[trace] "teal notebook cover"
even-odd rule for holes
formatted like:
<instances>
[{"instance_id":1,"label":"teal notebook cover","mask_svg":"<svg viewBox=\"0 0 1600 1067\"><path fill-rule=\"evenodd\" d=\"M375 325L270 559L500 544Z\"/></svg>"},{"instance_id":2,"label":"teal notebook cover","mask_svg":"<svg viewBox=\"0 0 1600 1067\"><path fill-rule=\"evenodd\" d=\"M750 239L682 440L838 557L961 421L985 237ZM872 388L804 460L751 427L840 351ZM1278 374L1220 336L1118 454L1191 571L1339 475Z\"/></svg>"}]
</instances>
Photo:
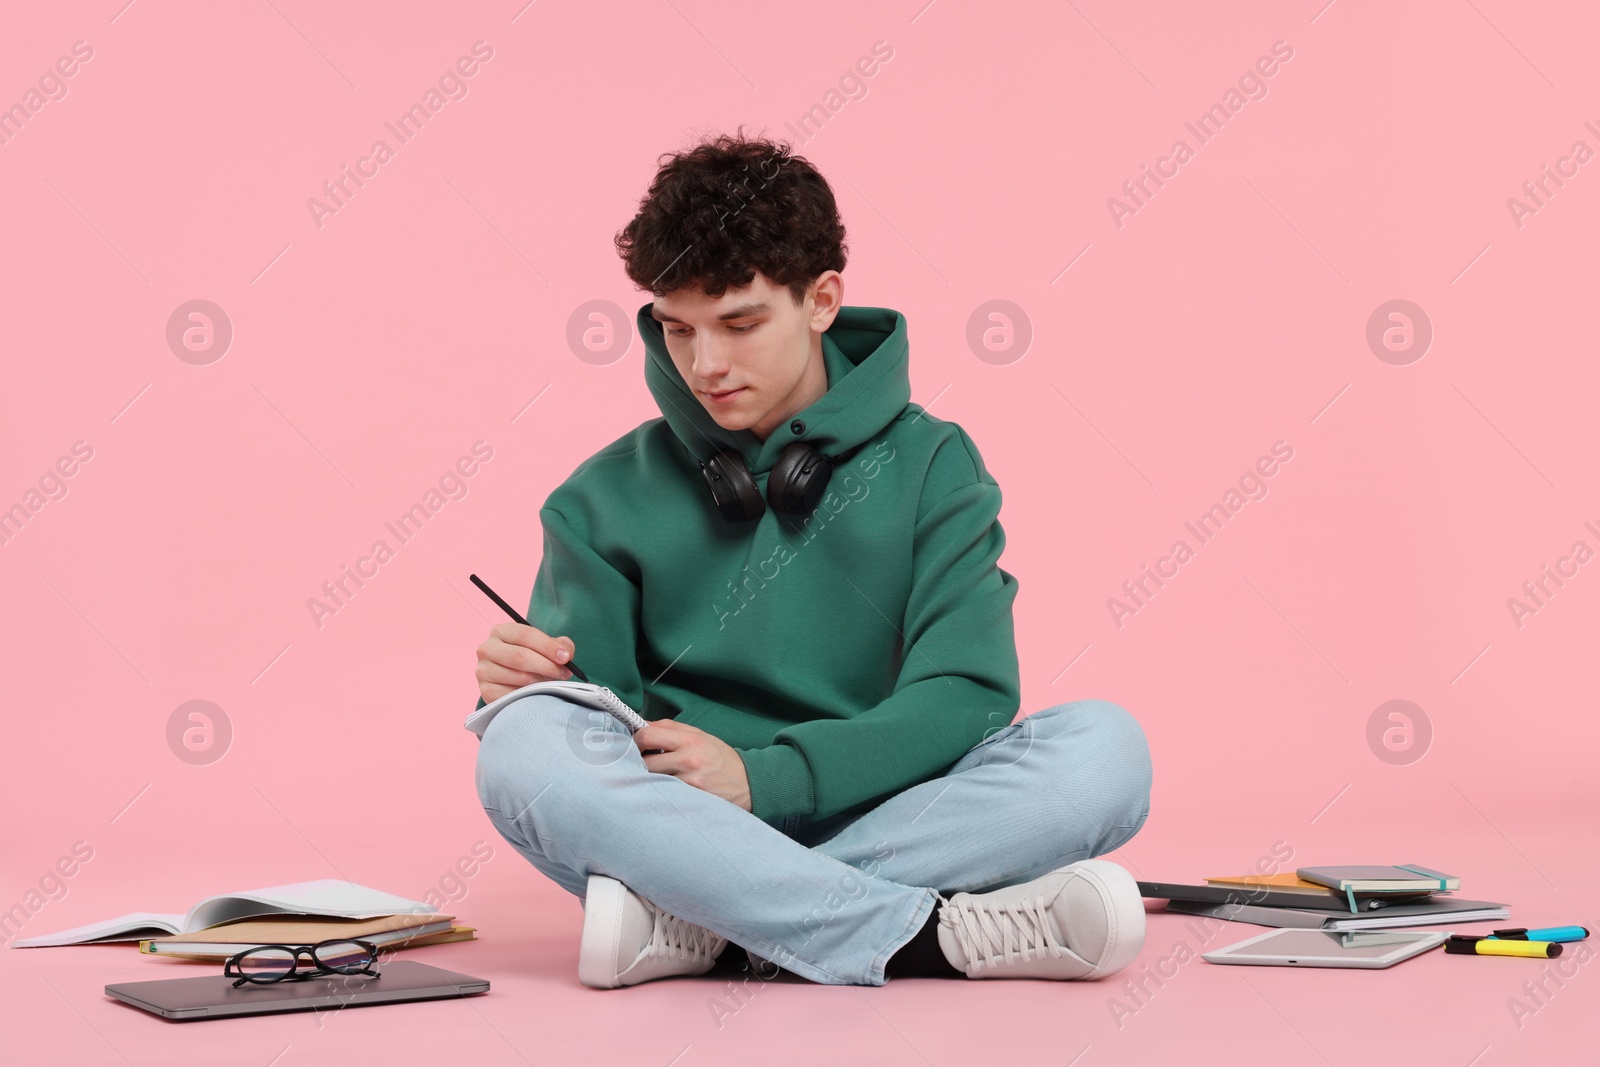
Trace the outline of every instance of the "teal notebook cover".
<instances>
[{"instance_id":1,"label":"teal notebook cover","mask_svg":"<svg viewBox=\"0 0 1600 1067\"><path fill-rule=\"evenodd\" d=\"M1460 882L1457 877L1417 865L1346 865L1342 866L1312 867L1298 869L1296 873L1299 878L1345 892L1350 909L1353 913L1358 911L1352 886L1360 882L1385 881L1415 882L1420 879L1437 882L1437 891L1450 892ZM1368 893L1380 891L1369 888L1362 891ZM1397 886L1396 892L1409 891Z\"/></svg>"}]
</instances>

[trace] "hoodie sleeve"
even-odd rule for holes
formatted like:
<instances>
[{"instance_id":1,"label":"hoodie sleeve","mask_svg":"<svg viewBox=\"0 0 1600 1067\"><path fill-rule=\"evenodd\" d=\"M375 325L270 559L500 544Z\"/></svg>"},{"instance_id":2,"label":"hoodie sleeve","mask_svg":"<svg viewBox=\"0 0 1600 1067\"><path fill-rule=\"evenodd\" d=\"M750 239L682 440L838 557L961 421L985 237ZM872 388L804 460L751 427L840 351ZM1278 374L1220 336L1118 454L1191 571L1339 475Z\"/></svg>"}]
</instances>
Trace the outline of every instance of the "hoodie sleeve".
<instances>
[{"instance_id":1,"label":"hoodie sleeve","mask_svg":"<svg viewBox=\"0 0 1600 1067\"><path fill-rule=\"evenodd\" d=\"M627 561L620 561L623 569L601 556L561 512L546 504L539 513L544 532L542 557L535 581L527 617L532 625L552 636L569 636L574 644L574 659L593 683L607 687L631 707L643 713L644 699L642 678L636 659L641 601L639 586L627 572ZM485 706L480 696L478 708Z\"/></svg>"},{"instance_id":2,"label":"hoodie sleeve","mask_svg":"<svg viewBox=\"0 0 1600 1067\"><path fill-rule=\"evenodd\" d=\"M912 551L913 581L904 616L901 667L892 696L850 719L821 719L795 724L776 733L773 745L741 752L750 784L753 812L764 819L799 813L821 819L875 798L883 798L939 775L994 729L1010 725L1020 707L1020 680L1011 609L1019 586L1013 576L997 565L1006 540L998 518L1002 491L977 460L978 480L949 491L916 521Z\"/></svg>"}]
</instances>

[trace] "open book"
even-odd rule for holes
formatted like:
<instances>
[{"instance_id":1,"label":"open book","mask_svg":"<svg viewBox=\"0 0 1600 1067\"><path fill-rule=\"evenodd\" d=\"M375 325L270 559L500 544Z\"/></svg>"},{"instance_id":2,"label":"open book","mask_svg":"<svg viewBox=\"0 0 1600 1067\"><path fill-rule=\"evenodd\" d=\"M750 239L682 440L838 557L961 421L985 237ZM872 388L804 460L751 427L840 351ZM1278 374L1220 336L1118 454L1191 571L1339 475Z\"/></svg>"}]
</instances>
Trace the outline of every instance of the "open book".
<instances>
[{"instance_id":1,"label":"open book","mask_svg":"<svg viewBox=\"0 0 1600 1067\"><path fill-rule=\"evenodd\" d=\"M364 919L407 913L433 914L432 906L345 881L325 879L209 897L193 906L187 914L134 913L56 933L13 941L12 948L40 947L132 941L192 932L245 918L275 915L296 915Z\"/></svg>"},{"instance_id":2,"label":"open book","mask_svg":"<svg viewBox=\"0 0 1600 1067\"><path fill-rule=\"evenodd\" d=\"M478 709L465 720L464 727L481 738L494 717L512 702L523 697L540 693L550 693L579 704L611 714L632 733L644 727L648 722L606 687L568 679L533 683L510 692Z\"/></svg>"}]
</instances>

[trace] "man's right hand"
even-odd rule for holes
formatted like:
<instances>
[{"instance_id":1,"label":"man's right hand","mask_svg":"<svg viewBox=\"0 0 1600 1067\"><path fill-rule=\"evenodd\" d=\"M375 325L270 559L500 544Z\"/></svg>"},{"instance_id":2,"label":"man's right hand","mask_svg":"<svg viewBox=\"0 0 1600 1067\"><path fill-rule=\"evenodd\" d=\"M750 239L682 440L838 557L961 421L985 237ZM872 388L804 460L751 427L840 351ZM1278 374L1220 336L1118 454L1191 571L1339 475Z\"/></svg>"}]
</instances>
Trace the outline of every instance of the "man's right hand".
<instances>
[{"instance_id":1,"label":"man's right hand","mask_svg":"<svg viewBox=\"0 0 1600 1067\"><path fill-rule=\"evenodd\" d=\"M573 661L576 647L569 637L555 638L528 624L507 622L492 626L490 635L476 650L477 659L476 676L483 699L487 704L514 690L536 682L570 678L572 672L561 664Z\"/></svg>"}]
</instances>

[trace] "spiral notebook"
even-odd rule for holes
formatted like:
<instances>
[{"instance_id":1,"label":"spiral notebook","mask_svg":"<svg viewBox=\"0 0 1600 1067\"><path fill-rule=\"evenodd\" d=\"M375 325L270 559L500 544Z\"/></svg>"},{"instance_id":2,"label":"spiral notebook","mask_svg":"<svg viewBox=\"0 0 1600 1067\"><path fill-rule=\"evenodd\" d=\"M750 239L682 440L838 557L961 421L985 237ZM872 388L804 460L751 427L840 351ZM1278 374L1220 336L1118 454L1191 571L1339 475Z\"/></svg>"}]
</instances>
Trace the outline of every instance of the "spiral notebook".
<instances>
[{"instance_id":1,"label":"spiral notebook","mask_svg":"<svg viewBox=\"0 0 1600 1067\"><path fill-rule=\"evenodd\" d=\"M596 684L570 680L554 680L534 683L512 691L478 709L464 721L465 728L481 738L494 717L512 702L523 697L543 693L549 693L611 715L633 733L647 725L647 721L608 688Z\"/></svg>"}]
</instances>

